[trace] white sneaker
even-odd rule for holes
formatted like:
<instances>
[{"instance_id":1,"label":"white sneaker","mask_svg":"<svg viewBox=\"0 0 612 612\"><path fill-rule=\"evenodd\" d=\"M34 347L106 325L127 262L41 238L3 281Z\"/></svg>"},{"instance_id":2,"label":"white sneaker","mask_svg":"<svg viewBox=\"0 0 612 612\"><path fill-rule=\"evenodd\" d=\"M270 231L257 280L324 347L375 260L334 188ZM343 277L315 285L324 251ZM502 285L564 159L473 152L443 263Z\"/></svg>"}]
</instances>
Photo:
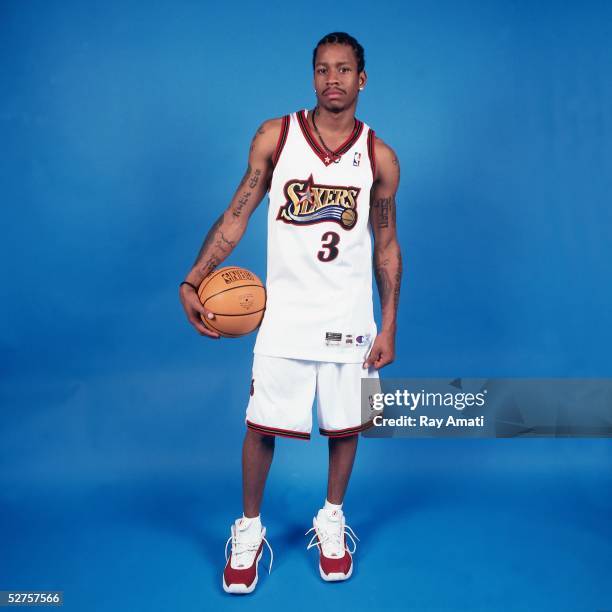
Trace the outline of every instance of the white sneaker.
<instances>
[{"instance_id":1,"label":"white sneaker","mask_svg":"<svg viewBox=\"0 0 612 612\"><path fill-rule=\"evenodd\" d=\"M348 579L352 574L353 568L352 555L356 549L356 540L359 540L353 530L347 525L342 510L328 513L322 508L313 519L313 527L307 531L305 535L315 531L306 549L317 546L319 550L319 569L321 578L326 581L339 581ZM346 536L352 541L353 546L352 550L347 549Z\"/></svg>"},{"instance_id":2,"label":"white sneaker","mask_svg":"<svg viewBox=\"0 0 612 612\"><path fill-rule=\"evenodd\" d=\"M223 588L225 592L236 594L244 594L252 592L256 587L258 580L258 564L262 556L264 542L268 547L271 556L269 570L271 571L273 559L273 552L265 537L266 533L266 528L241 516L231 527L231 535L226 542L225 551L226 564L223 575ZM227 549L231 541L231 551L228 557Z\"/></svg>"}]
</instances>

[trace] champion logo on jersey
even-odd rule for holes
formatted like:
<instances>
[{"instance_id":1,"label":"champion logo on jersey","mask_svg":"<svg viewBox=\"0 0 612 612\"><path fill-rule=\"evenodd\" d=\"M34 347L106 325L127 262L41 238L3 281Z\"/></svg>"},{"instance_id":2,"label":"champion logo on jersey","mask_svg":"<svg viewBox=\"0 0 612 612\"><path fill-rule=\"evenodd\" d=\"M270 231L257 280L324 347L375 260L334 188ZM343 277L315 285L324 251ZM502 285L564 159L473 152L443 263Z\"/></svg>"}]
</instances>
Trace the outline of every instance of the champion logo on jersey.
<instances>
[{"instance_id":1,"label":"champion logo on jersey","mask_svg":"<svg viewBox=\"0 0 612 612\"><path fill-rule=\"evenodd\" d=\"M355 340L356 345L359 346L363 346L369 343L371 338L371 334L366 334L364 335L358 335Z\"/></svg>"},{"instance_id":2,"label":"champion logo on jersey","mask_svg":"<svg viewBox=\"0 0 612 612\"><path fill-rule=\"evenodd\" d=\"M277 219L287 223L298 225L304 225L330 221L336 222L345 229L349 230L353 228L357 220L357 199L361 189L353 186L338 186L315 184L312 173L308 179L291 179L285 184L284 193L287 202L279 208Z\"/></svg>"}]
</instances>

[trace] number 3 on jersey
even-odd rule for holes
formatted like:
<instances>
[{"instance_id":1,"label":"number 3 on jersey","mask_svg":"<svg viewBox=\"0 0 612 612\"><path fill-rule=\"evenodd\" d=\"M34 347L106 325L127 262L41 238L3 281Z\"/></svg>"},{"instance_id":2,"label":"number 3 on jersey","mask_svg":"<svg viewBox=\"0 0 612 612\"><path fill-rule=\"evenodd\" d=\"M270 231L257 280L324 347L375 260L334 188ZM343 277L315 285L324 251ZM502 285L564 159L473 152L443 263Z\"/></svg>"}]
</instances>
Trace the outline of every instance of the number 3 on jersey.
<instances>
[{"instance_id":1,"label":"number 3 on jersey","mask_svg":"<svg viewBox=\"0 0 612 612\"><path fill-rule=\"evenodd\" d=\"M325 250L318 251L317 256L320 261L325 262L331 261L337 257L339 252L337 246L340 240L340 235L332 231L327 231L322 235L321 240L323 241L322 246Z\"/></svg>"}]
</instances>

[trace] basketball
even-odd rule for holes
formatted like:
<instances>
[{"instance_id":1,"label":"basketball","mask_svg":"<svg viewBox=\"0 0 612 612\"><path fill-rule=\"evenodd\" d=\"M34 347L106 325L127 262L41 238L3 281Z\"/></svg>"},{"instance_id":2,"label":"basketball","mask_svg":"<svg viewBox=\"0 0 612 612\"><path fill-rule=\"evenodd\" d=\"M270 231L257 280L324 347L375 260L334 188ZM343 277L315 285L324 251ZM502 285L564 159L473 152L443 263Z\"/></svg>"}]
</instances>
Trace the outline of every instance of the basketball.
<instances>
[{"instance_id":1,"label":"basketball","mask_svg":"<svg viewBox=\"0 0 612 612\"><path fill-rule=\"evenodd\" d=\"M348 208L342 212L341 216L341 220L345 227L350 228L355 224L356 217L356 213L352 209Z\"/></svg>"},{"instance_id":2,"label":"basketball","mask_svg":"<svg viewBox=\"0 0 612 612\"><path fill-rule=\"evenodd\" d=\"M207 328L225 337L239 337L250 333L258 328L263 318L266 304L266 292L264 284L257 276L248 270L240 267L233 266L220 268L204 279L200 285L198 292L199 299L205 308L215 314L213 321L202 317L202 320Z\"/></svg>"}]
</instances>

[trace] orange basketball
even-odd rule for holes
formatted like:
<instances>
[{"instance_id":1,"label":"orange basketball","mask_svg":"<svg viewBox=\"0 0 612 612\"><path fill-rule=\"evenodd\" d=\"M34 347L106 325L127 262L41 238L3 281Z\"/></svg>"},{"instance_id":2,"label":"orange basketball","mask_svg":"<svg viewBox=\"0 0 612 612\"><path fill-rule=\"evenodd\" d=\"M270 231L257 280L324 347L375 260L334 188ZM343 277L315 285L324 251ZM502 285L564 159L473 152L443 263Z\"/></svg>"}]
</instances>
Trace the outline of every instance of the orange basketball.
<instances>
[{"instance_id":1,"label":"orange basketball","mask_svg":"<svg viewBox=\"0 0 612 612\"><path fill-rule=\"evenodd\" d=\"M215 318L211 320L201 317L207 328L225 337L238 337L250 333L259 327L264 315L266 300L266 290L261 280L254 274L248 270L237 266L219 268L201 282L198 292L199 298L204 307L215 314Z\"/></svg>"}]
</instances>

